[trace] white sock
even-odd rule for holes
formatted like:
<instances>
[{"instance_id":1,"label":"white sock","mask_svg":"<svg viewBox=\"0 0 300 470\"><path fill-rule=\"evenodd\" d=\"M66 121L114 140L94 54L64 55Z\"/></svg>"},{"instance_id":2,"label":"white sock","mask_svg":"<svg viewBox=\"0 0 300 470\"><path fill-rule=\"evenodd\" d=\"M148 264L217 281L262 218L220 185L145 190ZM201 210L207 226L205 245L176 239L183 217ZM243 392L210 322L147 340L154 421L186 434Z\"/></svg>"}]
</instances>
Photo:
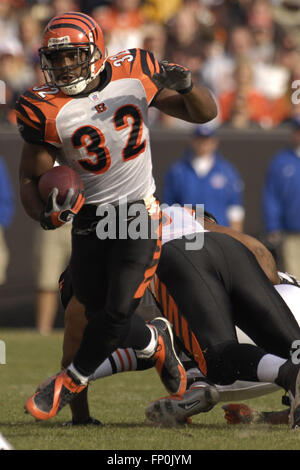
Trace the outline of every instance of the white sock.
<instances>
[{"instance_id":1,"label":"white sock","mask_svg":"<svg viewBox=\"0 0 300 470\"><path fill-rule=\"evenodd\" d=\"M78 372L76 368L74 367L73 362L68 366L67 370L68 370L79 380L82 385L86 385L88 383L89 379L89 377L88 376L84 376Z\"/></svg>"},{"instance_id":2,"label":"white sock","mask_svg":"<svg viewBox=\"0 0 300 470\"><path fill-rule=\"evenodd\" d=\"M125 349L118 349L111 354L96 370L89 378L89 380L94 380L105 377L110 376L116 373L136 370L137 366L137 361L136 356L132 348L127 348Z\"/></svg>"},{"instance_id":3,"label":"white sock","mask_svg":"<svg viewBox=\"0 0 300 470\"><path fill-rule=\"evenodd\" d=\"M262 357L259 363L257 369L257 376L260 382L265 382L274 383L276 378L278 377L279 368L286 362L286 359L281 358L277 356L271 354L267 354Z\"/></svg>"},{"instance_id":4,"label":"white sock","mask_svg":"<svg viewBox=\"0 0 300 470\"><path fill-rule=\"evenodd\" d=\"M151 333L151 339L148 345L145 349L141 350L135 350L136 356L141 359L146 359L151 357L155 352L157 345L157 335L156 330L152 327L148 325L145 325L150 329Z\"/></svg>"}]
</instances>

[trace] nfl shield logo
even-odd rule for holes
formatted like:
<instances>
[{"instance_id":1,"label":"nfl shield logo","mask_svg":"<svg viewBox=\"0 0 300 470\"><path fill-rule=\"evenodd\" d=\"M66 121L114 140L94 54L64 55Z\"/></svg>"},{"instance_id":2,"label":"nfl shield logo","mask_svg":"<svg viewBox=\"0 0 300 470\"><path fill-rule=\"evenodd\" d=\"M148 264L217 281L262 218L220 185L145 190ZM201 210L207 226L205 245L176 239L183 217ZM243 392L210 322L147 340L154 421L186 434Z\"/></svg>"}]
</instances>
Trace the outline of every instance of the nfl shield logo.
<instances>
[{"instance_id":1,"label":"nfl shield logo","mask_svg":"<svg viewBox=\"0 0 300 470\"><path fill-rule=\"evenodd\" d=\"M99 92L94 92L89 95L90 100L94 102L94 103L98 103L100 100Z\"/></svg>"}]
</instances>

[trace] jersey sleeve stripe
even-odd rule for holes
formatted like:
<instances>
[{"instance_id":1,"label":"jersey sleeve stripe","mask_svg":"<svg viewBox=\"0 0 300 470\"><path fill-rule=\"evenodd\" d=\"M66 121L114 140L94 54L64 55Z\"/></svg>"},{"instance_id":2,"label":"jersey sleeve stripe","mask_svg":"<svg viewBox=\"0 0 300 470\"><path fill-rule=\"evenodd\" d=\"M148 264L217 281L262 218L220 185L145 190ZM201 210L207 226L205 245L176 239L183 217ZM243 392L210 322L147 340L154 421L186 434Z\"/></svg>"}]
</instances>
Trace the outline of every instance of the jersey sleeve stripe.
<instances>
[{"instance_id":1,"label":"jersey sleeve stripe","mask_svg":"<svg viewBox=\"0 0 300 470\"><path fill-rule=\"evenodd\" d=\"M44 143L46 119L42 111L30 101L24 98L23 94L18 100L15 107L15 111L17 116L17 121L19 125L19 130L21 134L25 141L33 144L42 145Z\"/></svg>"},{"instance_id":2,"label":"jersey sleeve stripe","mask_svg":"<svg viewBox=\"0 0 300 470\"><path fill-rule=\"evenodd\" d=\"M140 55L141 65L143 73L149 77L150 78L152 78L152 74L151 74L147 59L148 52L144 50L140 50Z\"/></svg>"},{"instance_id":3,"label":"jersey sleeve stripe","mask_svg":"<svg viewBox=\"0 0 300 470\"><path fill-rule=\"evenodd\" d=\"M132 72L133 66L135 62L137 54L137 49L133 49L131 50L130 51L131 55L133 56L133 60L131 61L130 68L130 73Z\"/></svg>"},{"instance_id":4,"label":"jersey sleeve stripe","mask_svg":"<svg viewBox=\"0 0 300 470\"><path fill-rule=\"evenodd\" d=\"M15 111L17 115L18 116L22 119L32 122L25 108L18 102L17 102L15 106ZM36 123L37 126L40 126L40 122Z\"/></svg>"},{"instance_id":5,"label":"jersey sleeve stripe","mask_svg":"<svg viewBox=\"0 0 300 470\"><path fill-rule=\"evenodd\" d=\"M34 124L31 120L27 118L22 114L19 111L15 110L15 113L17 117L18 122L19 121L21 121L26 124L32 127L37 130L40 130L40 127Z\"/></svg>"},{"instance_id":6,"label":"jersey sleeve stripe","mask_svg":"<svg viewBox=\"0 0 300 470\"><path fill-rule=\"evenodd\" d=\"M159 63L152 53L148 51L140 49L141 61L141 65L143 73L152 79L154 73L159 72L161 71L161 67Z\"/></svg>"},{"instance_id":7,"label":"jersey sleeve stripe","mask_svg":"<svg viewBox=\"0 0 300 470\"><path fill-rule=\"evenodd\" d=\"M24 97L32 99L37 101L42 102L55 107L55 105L39 96L29 91L27 91L23 93L23 95Z\"/></svg>"},{"instance_id":8,"label":"jersey sleeve stripe","mask_svg":"<svg viewBox=\"0 0 300 470\"><path fill-rule=\"evenodd\" d=\"M20 119L23 119L23 121L35 128L41 131L42 131L42 124L39 118L34 112L30 106L30 103L20 99L18 104L15 106L16 112ZM26 111L26 107L27 109L29 111Z\"/></svg>"},{"instance_id":9,"label":"jersey sleeve stripe","mask_svg":"<svg viewBox=\"0 0 300 470\"><path fill-rule=\"evenodd\" d=\"M138 65L136 65L136 69L139 68L142 72L142 75L139 71L139 75L143 84L146 93L148 104L151 104L152 100L156 95L159 90L158 86L153 82L152 77L156 70L155 64L156 60L153 55L153 54L145 50L142 49L138 50L140 55L138 61ZM157 64L158 67L158 61Z\"/></svg>"},{"instance_id":10,"label":"jersey sleeve stripe","mask_svg":"<svg viewBox=\"0 0 300 470\"><path fill-rule=\"evenodd\" d=\"M30 111L28 115L36 124L40 123L40 124L43 128L45 125L46 119L44 114L41 110L40 108L39 108L29 101L24 99L22 95L19 100L20 105L26 106ZM36 118L36 119L35 119L32 118ZM37 119L37 123L36 120Z\"/></svg>"},{"instance_id":11,"label":"jersey sleeve stripe","mask_svg":"<svg viewBox=\"0 0 300 470\"><path fill-rule=\"evenodd\" d=\"M147 60L150 65L150 69L154 70L153 71L151 74L151 78L156 71L157 73L157 68L156 66L158 63L156 59L154 58L153 54L148 52L147 56Z\"/></svg>"}]
</instances>

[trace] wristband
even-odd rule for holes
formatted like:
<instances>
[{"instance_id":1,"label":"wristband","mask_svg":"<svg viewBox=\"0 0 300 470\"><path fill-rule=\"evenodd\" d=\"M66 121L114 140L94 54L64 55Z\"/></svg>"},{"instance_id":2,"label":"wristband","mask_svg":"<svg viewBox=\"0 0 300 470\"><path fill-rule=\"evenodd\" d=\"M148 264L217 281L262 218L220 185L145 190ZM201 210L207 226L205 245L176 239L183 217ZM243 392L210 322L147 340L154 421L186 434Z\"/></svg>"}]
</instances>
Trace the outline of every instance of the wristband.
<instances>
[{"instance_id":1,"label":"wristband","mask_svg":"<svg viewBox=\"0 0 300 470\"><path fill-rule=\"evenodd\" d=\"M194 85L193 86L193 82L192 81L190 86L186 88L181 90L177 90L178 93L180 94L184 94L189 93L192 89Z\"/></svg>"}]
</instances>

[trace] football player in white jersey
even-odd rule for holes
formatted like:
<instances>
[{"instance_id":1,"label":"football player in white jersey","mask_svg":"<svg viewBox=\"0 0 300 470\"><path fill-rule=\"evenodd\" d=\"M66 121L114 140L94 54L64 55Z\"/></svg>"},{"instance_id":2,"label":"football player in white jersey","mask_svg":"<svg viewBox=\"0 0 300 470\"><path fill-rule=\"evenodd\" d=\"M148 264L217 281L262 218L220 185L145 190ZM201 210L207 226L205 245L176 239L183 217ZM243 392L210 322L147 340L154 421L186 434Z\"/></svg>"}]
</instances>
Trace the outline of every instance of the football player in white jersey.
<instances>
[{"instance_id":1,"label":"football player in white jersey","mask_svg":"<svg viewBox=\"0 0 300 470\"><path fill-rule=\"evenodd\" d=\"M217 115L216 103L207 88L192 84L190 70L175 64L159 63L151 53L140 49L126 50L107 58L101 29L92 18L79 12L69 12L54 18L46 25L40 50L41 66L45 76L45 85L31 88L20 97L16 105L16 111L20 132L25 141L20 167L20 185L21 199L26 212L46 229L55 229L73 218L71 270L73 286L77 298L85 305L88 321L79 350L69 368L53 377L49 387L27 400L27 409L37 419L44 420L53 417L78 393L87 387L88 379L100 363L128 337L138 355L154 362L164 384L170 393L183 393L186 386L186 373L174 350L172 331L167 319L154 320L148 325L133 313L156 270L161 250L161 214L155 196L155 183L153 179L147 113L150 104L172 116L194 123L205 123ZM84 184L84 194L70 190L63 206L57 202L57 188L53 190L45 207L38 192L38 178L53 166L55 160L72 168L79 174ZM146 222L147 237L134 239L127 234L123 237L109 236L103 240L96 234L95 225L107 207L113 207L117 224L129 222L127 213L136 202L143 206Z\"/></svg>"},{"instance_id":2,"label":"football player in white jersey","mask_svg":"<svg viewBox=\"0 0 300 470\"><path fill-rule=\"evenodd\" d=\"M169 397L153 402L147 409L147 416L153 421L166 424L185 422L189 416L208 410L219 400L223 401L254 397L276 390L281 386L289 391L293 401L298 368L287 361L292 341L299 337L298 318L294 318L287 306L288 298L283 302L265 276L252 255L224 233L206 233L206 248L198 253L192 252L188 257L184 244L191 241L183 237L196 232L203 233L203 228L185 209L173 207L164 211L163 242L162 256L153 287L153 292L163 312L171 321L181 348L194 361L192 366L190 360L184 363L188 371L188 384L190 388L181 399ZM76 351L84 323L82 307L72 295L72 287L70 278L66 273L63 277L62 299L66 310L66 325L63 366L67 366ZM136 358L133 350L129 348L124 350L119 349L103 362L90 379L94 380L117 372L147 368L149 365ZM224 231L242 241L262 260L267 260L266 266L275 282L280 282L279 275L270 271L269 252L256 239L224 228ZM220 302L220 297L226 298L219 288L224 281L227 294L231 297L230 302L236 311L234 321L229 314L225 300L220 310L202 305ZM72 404L74 422L89 422L88 407L79 402ZM222 259L223 255L218 249L218 244L228 250L227 260L229 269L213 256L207 262L207 257L212 241L216 256ZM269 354L260 348L253 347L254 343L244 332L234 327L235 322L244 328ZM206 227L216 232L222 232L223 228L206 221ZM226 284L227 271L232 274L232 291ZM206 383L205 377L218 384L217 389ZM236 338L243 343L249 343L242 345L237 344ZM216 278L224 277L213 284ZM171 252L166 249L172 245ZM177 279L172 275L177 272ZM286 280L293 283L293 279ZM213 272L212 278L209 271Z\"/></svg>"}]
</instances>

